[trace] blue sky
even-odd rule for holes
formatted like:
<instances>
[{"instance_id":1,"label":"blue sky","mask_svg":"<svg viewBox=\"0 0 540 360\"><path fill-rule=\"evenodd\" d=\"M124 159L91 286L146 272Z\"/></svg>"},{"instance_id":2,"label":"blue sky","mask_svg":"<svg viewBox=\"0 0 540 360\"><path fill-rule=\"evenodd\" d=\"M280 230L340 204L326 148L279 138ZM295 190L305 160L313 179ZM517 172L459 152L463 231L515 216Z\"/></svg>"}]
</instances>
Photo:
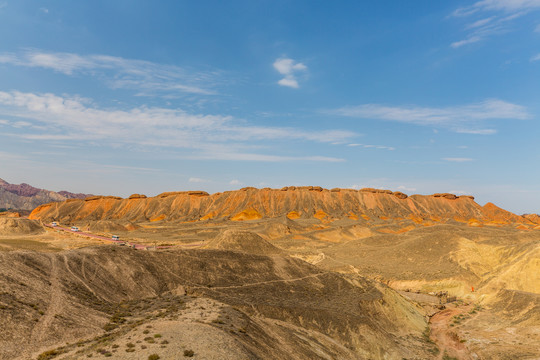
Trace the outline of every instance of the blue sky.
<instances>
[{"instance_id":1,"label":"blue sky","mask_svg":"<svg viewBox=\"0 0 540 360\"><path fill-rule=\"evenodd\" d=\"M325 187L373 187L399 190L409 194L443 192L474 195L480 204L490 201L517 213L540 212L540 123L540 0L426 1L163 1L50 1L0 0L0 177L11 183L25 182L48 189L126 196L135 193L155 194L173 190L200 189L215 192L249 186L319 185Z\"/></svg>"}]
</instances>

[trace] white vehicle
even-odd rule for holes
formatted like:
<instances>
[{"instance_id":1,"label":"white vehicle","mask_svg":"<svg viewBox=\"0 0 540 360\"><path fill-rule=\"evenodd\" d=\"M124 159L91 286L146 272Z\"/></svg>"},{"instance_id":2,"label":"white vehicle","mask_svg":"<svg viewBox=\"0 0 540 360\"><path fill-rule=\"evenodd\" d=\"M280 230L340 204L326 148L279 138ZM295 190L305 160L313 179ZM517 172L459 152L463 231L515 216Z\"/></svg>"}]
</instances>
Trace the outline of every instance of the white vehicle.
<instances>
[{"instance_id":1,"label":"white vehicle","mask_svg":"<svg viewBox=\"0 0 540 360\"><path fill-rule=\"evenodd\" d=\"M78 227L74 226L72 226L71 229L71 231L76 232L80 231Z\"/></svg>"},{"instance_id":2,"label":"white vehicle","mask_svg":"<svg viewBox=\"0 0 540 360\"><path fill-rule=\"evenodd\" d=\"M51 226L54 227L58 226L58 223L57 222L53 222L52 221Z\"/></svg>"},{"instance_id":3,"label":"white vehicle","mask_svg":"<svg viewBox=\"0 0 540 360\"><path fill-rule=\"evenodd\" d=\"M119 236L117 235L112 235L112 240L116 240L115 241L119 240Z\"/></svg>"}]
</instances>

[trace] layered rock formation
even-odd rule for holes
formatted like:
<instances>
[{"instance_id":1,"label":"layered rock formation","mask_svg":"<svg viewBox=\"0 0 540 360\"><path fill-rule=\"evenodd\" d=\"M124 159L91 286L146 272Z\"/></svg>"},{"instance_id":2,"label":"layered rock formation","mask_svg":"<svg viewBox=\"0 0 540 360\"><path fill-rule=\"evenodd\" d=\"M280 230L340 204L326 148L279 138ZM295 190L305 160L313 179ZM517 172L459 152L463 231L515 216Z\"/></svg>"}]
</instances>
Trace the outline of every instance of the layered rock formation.
<instances>
[{"instance_id":1,"label":"layered rock formation","mask_svg":"<svg viewBox=\"0 0 540 360\"><path fill-rule=\"evenodd\" d=\"M335 189L329 190L311 186L304 187L287 187L280 189L264 189L248 188L209 195L202 191L169 192L152 197L136 194L126 198L93 196L84 200L72 199L59 203L52 203L39 206L31 213L30 218L51 221L55 220L67 223L88 220L127 220L136 222L141 221L183 221L226 220L241 221L286 216L292 219L318 219L324 222L347 218L360 221L395 220L408 219L417 223L458 221L468 223L473 226L511 224L516 224L531 228L539 225L534 216L519 216L499 208L490 203L481 206L475 202L473 196L457 196L453 194L415 195L408 196L400 192L367 188L359 190L347 189Z\"/></svg>"},{"instance_id":2,"label":"layered rock formation","mask_svg":"<svg viewBox=\"0 0 540 360\"><path fill-rule=\"evenodd\" d=\"M11 184L1 179L0 180L0 209L31 210L40 205L46 203L61 201L68 199L85 199L89 194L72 193L67 191L56 192L43 189L37 188L25 183L17 185L15 184Z\"/></svg>"}]
</instances>

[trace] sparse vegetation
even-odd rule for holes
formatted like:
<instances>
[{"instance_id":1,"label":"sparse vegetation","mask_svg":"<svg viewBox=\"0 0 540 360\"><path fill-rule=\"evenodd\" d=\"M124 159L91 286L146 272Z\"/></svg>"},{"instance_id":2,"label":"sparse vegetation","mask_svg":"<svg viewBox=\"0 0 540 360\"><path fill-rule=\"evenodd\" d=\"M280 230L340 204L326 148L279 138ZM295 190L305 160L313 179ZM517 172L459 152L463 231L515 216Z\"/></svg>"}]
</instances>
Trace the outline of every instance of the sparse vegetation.
<instances>
[{"instance_id":1,"label":"sparse vegetation","mask_svg":"<svg viewBox=\"0 0 540 360\"><path fill-rule=\"evenodd\" d=\"M152 354L148 356L148 360L156 360L160 359L160 356L157 354Z\"/></svg>"},{"instance_id":2,"label":"sparse vegetation","mask_svg":"<svg viewBox=\"0 0 540 360\"><path fill-rule=\"evenodd\" d=\"M459 360L458 358L449 356L446 351L445 351L443 355L443 358L441 359L446 360Z\"/></svg>"},{"instance_id":3,"label":"sparse vegetation","mask_svg":"<svg viewBox=\"0 0 540 360\"><path fill-rule=\"evenodd\" d=\"M47 360L52 359L57 356L61 354L61 352L56 349L52 349L54 350L49 350L42 353L38 355L38 360Z\"/></svg>"},{"instance_id":4,"label":"sparse vegetation","mask_svg":"<svg viewBox=\"0 0 540 360\"><path fill-rule=\"evenodd\" d=\"M183 353L184 357L193 357L194 355L194 351L192 350L185 349Z\"/></svg>"}]
</instances>

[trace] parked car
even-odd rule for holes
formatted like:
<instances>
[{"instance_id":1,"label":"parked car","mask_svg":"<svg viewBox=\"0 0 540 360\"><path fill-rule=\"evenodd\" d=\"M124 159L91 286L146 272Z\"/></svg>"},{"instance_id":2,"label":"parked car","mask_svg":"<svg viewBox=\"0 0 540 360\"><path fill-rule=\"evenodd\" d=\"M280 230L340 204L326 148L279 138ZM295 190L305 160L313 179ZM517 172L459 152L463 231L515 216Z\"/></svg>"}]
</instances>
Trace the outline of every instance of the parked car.
<instances>
[{"instance_id":1,"label":"parked car","mask_svg":"<svg viewBox=\"0 0 540 360\"><path fill-rule=\"evenodd\" d=\"M115 241L119 240L119 236L115 235L112 235L112 240L116 240Z\"/></svg>"},{"instance_id":2,"label":"parked car","mask_svg":"<svg viewBox=\"0 0 540 360\"><path fill-rule=\"evenodd\" d=\"M80 231L78 227L74 226L72 226L71 229L71 231L76 232Z\"/></svg>"},{"instance_id":3,"label":"parked car","mask_svg":"<svg viewBox=\"0 0 540 360\"><path fill-rule=\"evenodd\" d=\"M58 223L57 222L53 222L52 221L51 226L54 227L58 226Z\"/></svg>"}]
</instances>

